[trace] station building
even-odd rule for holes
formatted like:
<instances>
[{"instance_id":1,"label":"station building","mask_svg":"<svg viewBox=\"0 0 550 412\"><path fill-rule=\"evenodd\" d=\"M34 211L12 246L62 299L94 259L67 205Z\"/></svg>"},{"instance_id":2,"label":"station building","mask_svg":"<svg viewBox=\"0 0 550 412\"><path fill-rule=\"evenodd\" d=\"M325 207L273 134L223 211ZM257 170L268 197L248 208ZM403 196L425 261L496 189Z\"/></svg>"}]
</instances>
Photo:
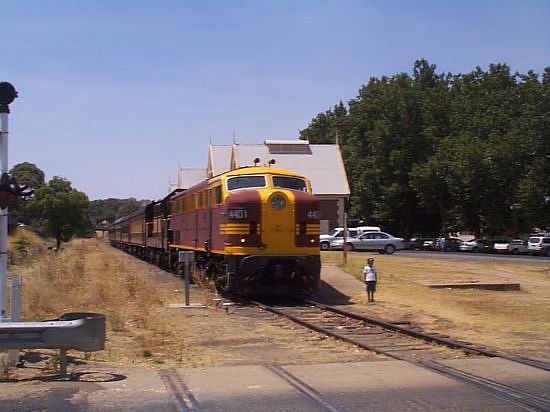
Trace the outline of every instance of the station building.
<instances>
[{"instance_id":1,"label":"station building","mask_svg":"<svg viewBox=\"0 0 550 412\"><path fill-rule=\"evenodd\" d=\"M177 184L172 185L171 189L177 188L186 189L203 180L240 167L253 166L255 159L260 159L259 165L268 165L270 161L275 161L275 166L284 169L292 170L309 178L312 185L313 194L320 200L321 222L321 233L328 233L333 227L344 226L345 209L350 193L349 185L339 145L335 144L312 144L304 140L266 140L261 144L253 144L209 145L207 169L193 169L179 168Z\"/></svg>"}]
</instances>

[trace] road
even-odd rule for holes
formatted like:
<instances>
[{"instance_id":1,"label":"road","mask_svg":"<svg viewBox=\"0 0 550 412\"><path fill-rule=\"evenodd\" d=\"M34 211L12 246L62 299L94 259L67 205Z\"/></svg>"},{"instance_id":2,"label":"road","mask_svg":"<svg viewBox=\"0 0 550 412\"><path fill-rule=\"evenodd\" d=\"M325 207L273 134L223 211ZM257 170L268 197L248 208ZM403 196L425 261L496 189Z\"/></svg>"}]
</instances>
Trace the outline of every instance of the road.
<instances>
[{"instance_id":1,"label":"road","mask_svg":"<svg viewBox=\"0 0 550 412\"><path fill-rule=\"evenodd\" d=\"M511 255L495 254L479 253L457 252L439 252L423 251L401 250L395 253L403 255L419 256L444 259L454 259L461 260L459 259L474 260L484 260L507 261L519 263L529 263L538 264L546 262L550 263L550 257L523 255Z\"/></svg>"}]
</instances>

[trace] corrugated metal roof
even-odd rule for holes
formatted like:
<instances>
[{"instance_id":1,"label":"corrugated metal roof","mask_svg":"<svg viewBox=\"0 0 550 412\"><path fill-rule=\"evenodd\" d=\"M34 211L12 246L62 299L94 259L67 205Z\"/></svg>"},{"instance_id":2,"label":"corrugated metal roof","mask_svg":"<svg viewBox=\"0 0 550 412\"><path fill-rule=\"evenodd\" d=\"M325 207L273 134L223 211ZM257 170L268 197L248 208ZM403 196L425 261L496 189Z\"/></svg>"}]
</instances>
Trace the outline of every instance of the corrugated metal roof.
<instances>
[{"instance_id":1,"label":"corrugated metal roof","mask_svg":"<svg viewBox=\"0 0 550 412\"><path fill-rule=\"evenodd\" d=\"M275 166L302 174L310 179L314 195L328 195L349 196L350 192L347 176L339 146L331 144L325 145L310 144L307 153L280 153L280 149L275 153L270 153L267 142L263 144L238 144L231 146L211 146L210 152L212 163L218 174L227 171L231 162L231 148L233 148L233 161L236 162L236 167L253 166L255 157L260 159L259 165L268 165L269 160L273 159L276 161ZM277 145L284 144L283 140L276 140ZM293 141L288 141L291 145Z\"/></svg>"}]
</instances>

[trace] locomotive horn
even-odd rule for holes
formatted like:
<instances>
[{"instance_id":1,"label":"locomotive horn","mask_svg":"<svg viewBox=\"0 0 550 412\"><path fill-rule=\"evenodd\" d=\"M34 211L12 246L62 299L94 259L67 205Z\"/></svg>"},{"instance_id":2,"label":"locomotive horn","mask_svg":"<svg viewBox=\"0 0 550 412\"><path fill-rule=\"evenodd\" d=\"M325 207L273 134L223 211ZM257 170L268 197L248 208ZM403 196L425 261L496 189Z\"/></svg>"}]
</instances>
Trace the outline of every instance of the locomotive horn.
<instances>
[{"instance_id":1,"label":"locomotive horn","mask_svg":"<svg viewBox=\"0 0 550 412\"><path fill-rule=\"evenodd\" d=\"M275 164L276 162L276 160L274 159L270 159L268 163L270 166Z\"/></svg>"},{"instance_id":2,"label":"locomotive horn","mask_svg":"<svg viewBox=\"0 0 550 412\"><path fill-rule=\"evenodd\" d=\"M256 166L260 163L260 159L259 158L255 158L253 162L254 162L254 166Z\"/></svg>"}]
</instances>

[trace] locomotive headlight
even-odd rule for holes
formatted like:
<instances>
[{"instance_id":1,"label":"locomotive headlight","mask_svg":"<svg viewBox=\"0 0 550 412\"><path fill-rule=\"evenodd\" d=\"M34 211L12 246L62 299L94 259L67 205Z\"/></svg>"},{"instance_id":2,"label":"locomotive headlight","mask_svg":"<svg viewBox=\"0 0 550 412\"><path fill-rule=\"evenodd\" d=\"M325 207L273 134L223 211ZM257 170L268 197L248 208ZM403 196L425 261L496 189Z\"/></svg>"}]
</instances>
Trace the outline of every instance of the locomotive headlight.
<instances>
[{"instance_id":1,"label":"locomotive headlight","mask_svg":"<svg viewBox=\"0 0 550 412\"><path fill-rule=\"evenodd\" d=\"M275 195L271 197L270 203L272 208L276 210L281 210L285 207L286 203L286 201L284 197L280 195Z\"/></svg>"},{"instance_id":2,"label":"locomotive headlight","mask_svg":"<svg viewBox=\"0 0 550 412\"><path fill-rule=\"evenodd\" d=\"M309 210L307 213L307 218L311 220L319 220L320 218L320 211L318 210Z\"/></svg>"}]
</instances>

